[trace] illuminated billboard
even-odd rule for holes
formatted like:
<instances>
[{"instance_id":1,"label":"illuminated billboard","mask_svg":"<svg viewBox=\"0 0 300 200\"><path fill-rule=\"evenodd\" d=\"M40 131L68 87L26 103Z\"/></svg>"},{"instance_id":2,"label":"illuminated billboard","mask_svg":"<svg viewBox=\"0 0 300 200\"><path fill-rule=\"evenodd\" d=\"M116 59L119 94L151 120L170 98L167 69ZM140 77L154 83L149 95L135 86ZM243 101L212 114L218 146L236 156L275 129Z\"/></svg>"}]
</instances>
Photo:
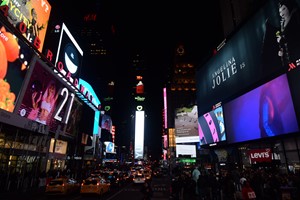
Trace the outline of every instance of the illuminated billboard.
<instances>
[{"instance_id":1,"label":"illuminated billboard","mask_svg":"<svg viewBox=\"0 0 300 200\"><path fill-rule=\"evenodd\" d=\"M168 128L167 123L168 125L167 116L168 107L167 100L167 89L165 88L163 88L163 96L164 110L163 120L164 122L164 127L165 129Z\"/></svg>"},{"instance_id":2,"label":"illuminated billboard","mask_svg":"<svg viewBox=\"0 0 300 200\"><path fill-rule=\"evenodd\" d=\"M112 121L110 116L105 114L101 115L101 128L106 130L110 132L111 132L112 126Z\"/></svg>"},{"instance_id":3,"label":"illuminated billboard","mask_svg":"<svg viewBox=\"0 0 300 200\"><path fill-rule=\"evenodd\" d=\"M3 6L5 5L8 6L8 13L7 19L16 29L20 31L29 42L34 44L41 53L42 51L44 42L48 25L51 10L51 6L47 0L40 0L42 1L34 0L3 0L0 5Z\"/></svg>"},{"instance_id":4,"label":"illuminated billboard","mask_svg":"<svg viewBox=\"0 0 300 200\"><path fill-rule=\"evenodd\" d=\"M181 145L177 144L176 147L176 158L183 156L190 156L191 158L195 158L196 156L196 146L194 145Z\"/></svg>"},{"instance_id":5,"label":"illuminated billboard","mask_svg":"<svg viewBox=\"0 0 300 200\"><path fill-rule=\"evenodd\" d=\"M137 159L143 159L144 155L144 126L145 116L145 112L141 110L142 111L138 111L138 109L135 113L135 135L134 152L134 158Z\"/></svg>"},{"instance_id":6,"label":"illuminated billboard","mask_svg":"<svg viewBox=\"0 0 300 200\"><path fill-rule=\"evenodd\" d=\"M77 89L79 90L76 94L91 108L93 109L94 113L93 128L92 132L94 133L92 134L98 134L99 130L100 116L100 111L101 103L97 96L92 87L89 83L82 79L79 79L79 84ZM86 95L83 95L84 94Z\"/></svg>"},{"instance_id":7,"label":"illuminated billboard","mask_svg":"<svg viewBox=\"0 0 300 200\"><path fill-rule=\"evenodd\" d=\"M30 79L29 77L28 83L24 89L24 93L20 101L20 105L18 109L18 114L23 117L32 120L49 127L49 131L56 132L59 124L64 127L68 123L75 95L72 90L66 87L66 86L47 65L43 61L36 57L36 58L32 64L32 71Z\"/></svg>"},{"instance_id":8,"label":"illuminated billboard","mask_svg":"<svg viewBox=\"0 0 300 200\"><path fill-rule=\"evenodd\" d=\"M106 141L104 142L105 146L105 152L108 153L116 153L115 150L115 146L113 142Z\"/></svg>"},{"instance_id":9,"label":"illuminated billboard","mask_svg":"<svg viewBox=\"0 0 300 200\"><path fill-rule=\"evenodd\" d=\"M280 18L278 4L278 0L273 1L268 1L256 14L240 27L230 39L226 41L223 47L210 59L203 66L199 67L196 73L197 100L198 110L199 114L203 114L209 110L215 102L222 102L233 98L259 82L262 80L269 80L287 71L287 67L281 62L281 58L278 54L280 48L276 36L276 32L280 30Z\"/></svg>"},{"instance_id":10,"label":"illuminated billboard","mask_svg":"<svg viewBox=\"0 0 300 200\"><path fill-rule=\"evenodd\" d=\"M83 52L79 45L65 24L63 22L62 27L62 29L61 34L59 40L58 46L55 63L54 65L61 70L59 72L65 76L69 77L70 82L74 83L75 79L79 80L79 74L82 63L83 56Z\"/></svg>"},{"instance_id":11,"label":"illuminated billboard","mask_svg":"<svg viewBox=\"0 0 300 200\"><path fill-rule=\"evenodd\" d=\"M177 108L175 112L176 112L175 121L175 128L176 132L175 135L176 143L186 143L199 142L198 123L198 116L197 107L195 104L194 106L188 107Z\"/></svg>"},{"instance_id":12,"label":"illuminated billboard","mask_svg":"<svg viewBox=\"0 0 300 200\"><path fill-rule=\"evenodd\" d=\"M227 103L223 104L228 144L231 143L241 142L258 139L277 136L290 133L298 132L299 128L289 87L286 74L284 74L272 80Z\"/></svg>"},{"instance_id":13,"label":"illuminated billboard","mask_svg":"<svg viewBox=\"0 0 300 200\"><path fill-rule=\"evenodd\" d=\"M210 144L208 145L215 144L226 141L226 135L224 119L223 108L220 103L219 106L208 112L198 117L199 125L199 129L200 145L203 145Z\"/></svg>"},{"instance_id":14,"label":"illuminated billboard","mask_svg":"<svg viewBox=\"0 0 300 200\"><path fill-rule=\"evenodd\" d=\"M10 29L0 22L0 86L1 90L0 97L0 108L9 112L13 112L14 108L20 92L24 83L25 78L28 71L28 66L34 53L34 51L30 48L21 40L17 39L13 33Z\"/></svg>"}]
</instances>

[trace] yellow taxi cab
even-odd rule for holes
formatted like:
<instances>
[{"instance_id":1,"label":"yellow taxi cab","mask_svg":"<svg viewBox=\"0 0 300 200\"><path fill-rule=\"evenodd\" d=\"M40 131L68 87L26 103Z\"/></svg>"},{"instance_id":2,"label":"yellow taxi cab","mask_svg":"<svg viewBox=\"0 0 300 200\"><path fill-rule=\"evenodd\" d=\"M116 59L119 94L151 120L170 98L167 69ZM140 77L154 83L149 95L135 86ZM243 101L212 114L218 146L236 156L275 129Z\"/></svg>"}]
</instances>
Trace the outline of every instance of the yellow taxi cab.
<instances>
[{"instance_id":1,"label":"yellow taxi cab","mask_svg":"<svg viewBox=\"0 0 300 200\"><path fill-rule=\"evenodd\" d=\"M89 177L82 182L80 190L80 194L84 195L85 194L96 194L100 196L101 196L104 194L109 192L111 186L109 182L103 178L99 176L97 177L93 176L95 177Z\"/></svg>"},{"instance_id":2,"label":"yellow taxi cab","mask_svg":"<svg viewBox=\"0 0 300 200\"><path fill-rule=\"evenodd\" d=\"M80 183L76 180L72 178L62 177L60 178L56 178L51 180L46 186L46 187L45 191L46 195L65 195L74 193L79 192L80 188Z\"/></svg>"}]
</instances>

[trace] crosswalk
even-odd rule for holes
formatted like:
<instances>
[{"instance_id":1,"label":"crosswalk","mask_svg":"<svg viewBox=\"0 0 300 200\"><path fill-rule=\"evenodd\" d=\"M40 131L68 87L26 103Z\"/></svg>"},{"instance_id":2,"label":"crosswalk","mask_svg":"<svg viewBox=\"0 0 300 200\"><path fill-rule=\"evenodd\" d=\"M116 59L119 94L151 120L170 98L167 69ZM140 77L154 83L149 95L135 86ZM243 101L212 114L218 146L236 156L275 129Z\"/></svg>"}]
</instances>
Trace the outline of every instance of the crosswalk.
<instances>
[{"instance_id":1,"label":"crosswalk","mask_svg":"<svg viewBox=\"0 0 300 200\"><path fill-rule=\"evenodd\" d=\"M158 192L163 192L167 191L167 186L165 185L154 185L152 189L154 193L155 192L157 191Z\"/></svg>"}]
</instances>

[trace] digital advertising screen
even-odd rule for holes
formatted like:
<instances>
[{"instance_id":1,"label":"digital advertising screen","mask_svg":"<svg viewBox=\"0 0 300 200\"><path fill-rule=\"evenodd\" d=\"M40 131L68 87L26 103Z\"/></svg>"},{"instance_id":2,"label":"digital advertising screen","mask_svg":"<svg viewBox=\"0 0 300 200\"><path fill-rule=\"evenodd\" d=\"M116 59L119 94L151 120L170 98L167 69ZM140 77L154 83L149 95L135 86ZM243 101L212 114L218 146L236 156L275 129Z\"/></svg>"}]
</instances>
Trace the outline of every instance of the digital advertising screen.
<instances>
[{"instance_id":1,"label":"digital advertising screen","mask_svg":"<svg viewBox=\"0 0 300 200\"><path fill-rule=\"evenodd\" d=\"M282 9L279 8L279 0L269 0L235 32L229 39L224 42L224 46L202 66L197 69L196 74L197 99L198 113L202 115L209 110L212 106L211 102L224 102L237 96L242 93L250 87L261 82L265 82L274 78L288 71L290 67L287 63L287 59L291 62L296 62L299 58L296 54L296 47L300 48L299 25L295 25L300 22L296 20L299 10L293 9L299 7L295 3L291 9L295 17L291 22L298 28L292 29L288 33L288 29L283 28L286 25L281 23L287 20L280 18L280 13ZM289 42L285 42L281 39L283 35L289 38Z\"/></svg>"},{"instance_id":2,"label":"digital advertising screen","mask_svg":"<svg viewBox=\"0 0 300 200\"><path fill-rule=\"evenodd\" d=\"M180 144L182 145L177 144L176 147L176 158L180 157L181 156L191 156L191 158L195 158L196 156L196 146L194 145L186 145Z\"/></svg>"},{"instance_id":3,"label":"digital advertising screen","mask_svg":"<svg viewBox=\"0 0 300 200\"><path fill-rule=\"evenodd\" d=\"M101 128L106 130L110 132L111 132L112 126L112 121L110 116L106 114L102 114L104 115L101 115Z\"/></svg>"},{"instance_id":4,"label":"digital advertising screen","mask_svg":"<svg viewBox=\"0 0 300 200\"><path fill-rule=\"evenodd\" d=\"M134 150L134 158L137 159L142 159L144 156L144 135L145 111L140 110L135 112L135 133Z\"/></svg>"},{"instance_id":5,"label":"digital advertising screen","mask_svg":"<svg viewBox=\"0 0 300 200\"><path fill-rule=\"evenodd\" d=\"M25 78L27 74L32 57L34 55L34 51L25 44L22 39L18 39L8 27L6 27L0 20L0 91L0 109L2 109L12 113L14 110L18 97L24 83Z\"/></svg>"},{"instance_id":6,"label":"digital advertising screen","mask_svg":"<svg viewBox=\"0 0 300 200\"><path fill-rule=\"evenodd\" d=\"M291 92L292 97L295 109L296 114L297 116L298 122L299 124L300 116L300 82L300 78L299 80L300 74L300 67L296 67L296 68L288 72L287 75Z\"/></svg>"},{"instance_id":7,"label":"digital advertising screen","mask_svg":"<svg viewBox=\"0 0 300 200\"><path fill-rule=\"evenodd\" d=\"M166 149L168 148L168 135L164 135L163 134L162 139L163 148Z\"/></svg>"},{"instance_id":8,"label":"digital advertising screen","mask_svg":"<svg viewBox=\"0 0 300 200\"><path fill-rule=\"evenodd\" d=\"M198 116L197 107L198 106L194 105L190 107L187 107L177 108L175 112L175 128L176 132L175 133L175 137L176 143L180 143L199 142L198 123Z\"/></svg>"},{"instance_id":9,"label":"digital advertising screen","mask_svg":"<svg viewBox=\"0 0 300 200\"><path fill-rule=\"evenodd\" d=\"M36 56L35 62L32 63L32 72L30 77L28 83L24 89L24 93L19 106L17 114L23 117L48 127L51 132L62 131L57 129L59 124L64 126L69 122L70 115L75 95L71 90L67 88L47 64L38 58Z\"/></svg>"},{"instance_id":10,"label":"digital advertising screen","mask_svg":"<svg viewBox=\"0 0 300 200\"><path fill-rule=\"evenodd\" d=\"M284 74L264 84L229 102L223 104L227 137L229 143L243 142L267 137L272 137L284 134L293 133L299 131L299 128L292 99L290 90L287 79L287 75Z\"/></svg>"},{"instance_id":11,"label":"digital advertising screen","mask_svg":"<svg viewBox=\"0 0 300 200\"><path fill-rule=\"evenodd\" d=\"M104 142L106 149L105 147L105 152L108 153L116 153L115 150L115 146L113 142L106 141Z\"/></svg>"},{"instance_id":12,"label":"digital advertising screen","mask_svg":"<svg viewBox=\"0 0 300 200\"><path fill-rule=\"evenodd\" d=\"M23 35L29 42L34 44L38 44L38 49L41 53L42 51L48 25L48 23L51 11L51 6L47 0L0 0L0 7L5 5L9 7L7 19L17 30L22 30ZM25 26L20 25L21 21ZM25 30L24 32L23 34L23 30Z\"/></svg>"},{"instance_id":13,"label":"digital advertising screen","mask_svg":"<svg viewBox=\"0 0 300 200\"><path fill-rule=\"evenodd\" d=\"M53 64L56 66L63 66L61 71L59 72L61 73L65 76L68 74L72 75L70 76L71 82L73 82L75 78L79 80L79 74L82 63L83 57L83 51L65 24L63 23L62 25L62 29L61 34L59 40L58 46L55 63Z\"/></svg>"},{"instance_id":14,"label":"digital advertising screen","mask_svg":"<svg viewBox=\"0 0 300 200\"><path fill-rule=\"evenodd\" d=\"M219 106L209 112L208 112L203 115L199 116L198 120L199 122L199 130L200 146L203 145L212 144L226 141L226 135L224 119L223 107Z\"/></svg>"}]
</instances>

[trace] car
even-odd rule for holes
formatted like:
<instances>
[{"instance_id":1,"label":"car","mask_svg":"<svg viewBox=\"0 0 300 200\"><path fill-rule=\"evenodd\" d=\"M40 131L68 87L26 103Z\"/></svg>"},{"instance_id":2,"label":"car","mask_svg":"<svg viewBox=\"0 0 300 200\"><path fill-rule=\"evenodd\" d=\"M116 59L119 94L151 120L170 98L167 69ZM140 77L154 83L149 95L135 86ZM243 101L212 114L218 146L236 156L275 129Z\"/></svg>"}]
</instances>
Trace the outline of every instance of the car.
<instances>
[{"instance_id":1,"label":"car","mask_svg":"<svg viewBox=\"0 0 300 200\"><path fill-rule=\"evenodd\" d=\"M138 184L144 184L146 182L146 178L144 173L138 173L134 175L133 178L133 183Z\"/></svg>"},{"instance_id":2,"label":"car","mask_svg":"<svg viewBox=\"0 0 300 200\"><path fill-rule=\"evenodd\" d=\"M111 186L111 184L106 180L102 177L101 176L95 177L95 176L93 177L89 177L82 182L80 190L80 194L84 195L85 194L95 194L101 196L106 193L110 192Z\"/></svg>"},{"instance_id":3,"label":"car","mask_svg":"<svg viewBox=\"0 0 300 200\"><path fill-rule=\"evenodd\" d=\"M68 178L62 177L61 178L57 178L53 179L46 185L45 194L48 195L66 195L74 193L79 192L80 188L80 183L76 180L72 178Z\"/></svg>"}]
</instances>

